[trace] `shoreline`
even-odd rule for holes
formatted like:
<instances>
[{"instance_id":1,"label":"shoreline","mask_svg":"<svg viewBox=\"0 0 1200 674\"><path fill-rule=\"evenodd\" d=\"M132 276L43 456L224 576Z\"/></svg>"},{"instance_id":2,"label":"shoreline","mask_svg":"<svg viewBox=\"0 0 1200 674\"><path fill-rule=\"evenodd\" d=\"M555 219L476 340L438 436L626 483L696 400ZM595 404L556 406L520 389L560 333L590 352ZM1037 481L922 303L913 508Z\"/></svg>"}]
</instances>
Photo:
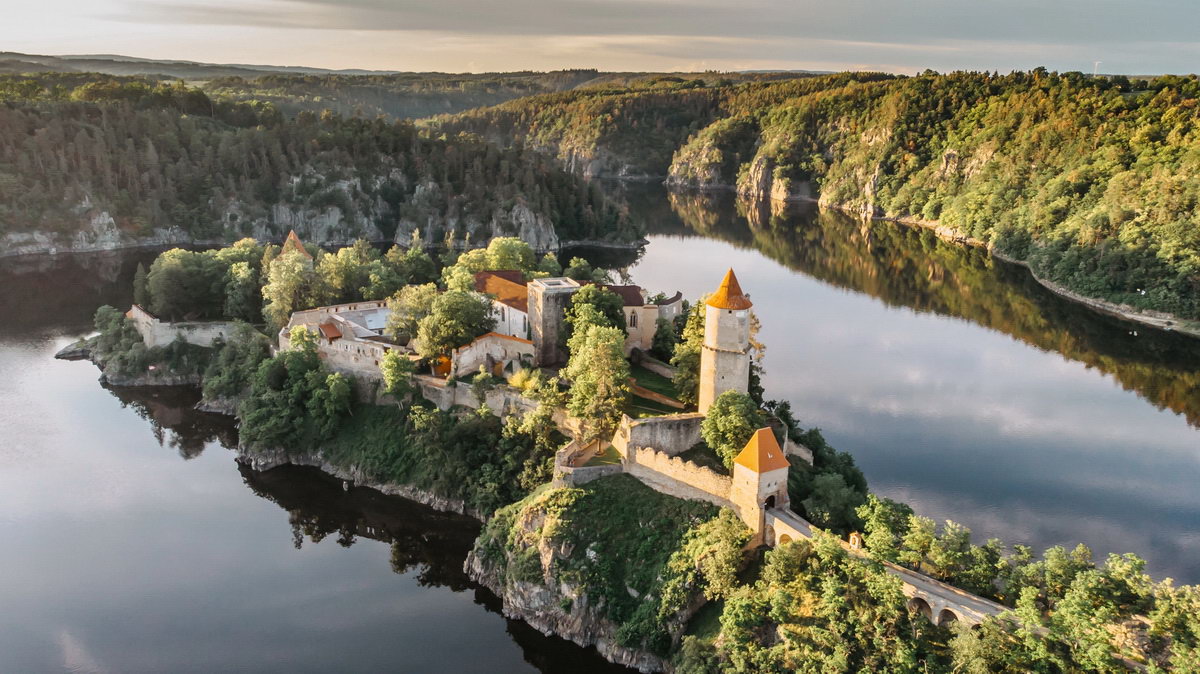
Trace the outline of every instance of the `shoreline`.
<instances>
[{"instance_id":1,"label":"shoreline","mask_svg":"<svg viewBox=\"0 0 1200 674\"><path fill-rule=\"evenodd\" d=\"M1028 262L1011 257L1000 251L992 245L975 238L963 235L945 225L913 218L887 217L876 217L870 219L889 222L912 228L928 229L944 240L958 245L981 248L994 258L1004 263L1024 268L1037 283L1059 297L1084 306L1096 312L1167 332L1177 332L1200 340L1200 322L1182 318L1166 312L1143 310L1109 301L1084 295L1038 275ZM828 206L844 212L853 212L848 209L837 206Z\"/></svg>"},{"instance_id":2,"label":"shoreline","mask_svg":"<svg viewBox=\"0 0 1200 674\"><path fill-rule=\"evenodd\" d=\"M1083 295L1057 283L1040 277L1032 268L1028 262L1008 256L987 242L965 235L942 223L910 217L870 216L870 220L888 222L912 228L928 229L947 242L983 249L992 257L1005 263L1023 267L1037 283L1061 298L1085 306L1093 311L1163 331L1180 333L1200 340L1200 321L1187 319L1165 312L1144 310L1098 298ZM798 196L775 200L769 195L761 195L760 202L775 202L787 204L810 203L862 218L862 212L846 205L822 202L818 198ZM741 198L735 187L723 185L709 186L683 186L664 183L664 187L669 191L709 194L732 192Z\"/></svg>"}]
</instances>

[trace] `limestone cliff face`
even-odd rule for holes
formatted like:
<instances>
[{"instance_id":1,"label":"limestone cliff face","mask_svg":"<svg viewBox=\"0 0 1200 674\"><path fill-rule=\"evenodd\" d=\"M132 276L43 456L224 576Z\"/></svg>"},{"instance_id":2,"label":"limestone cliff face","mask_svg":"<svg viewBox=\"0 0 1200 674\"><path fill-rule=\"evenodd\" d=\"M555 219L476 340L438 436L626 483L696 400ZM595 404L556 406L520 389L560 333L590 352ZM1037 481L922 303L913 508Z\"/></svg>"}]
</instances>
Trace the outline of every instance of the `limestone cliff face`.
<instances>
[{"instance_id":1,"label":"limestone cliff face","mask_svg":"<svg viewBox=\"0 0 1200 674\"><path fill-rule=\"evenodd\" d=\"M753 160L741 176L737 185L737 192L741 196L754 200L795 201L810 200L812 196L811 185L806 181L797 181L777 174L775 161L761 151Z\"/></svg>"},{"instance_id":2,"label":"limestone cliff face","mask_svg":"<svg viewBox=\"0 0 1200 674\"><path fill-rule=\"evenodd\" d=\"M419 230L426 244L435 245L445 243L446 233L453 232L454 245L461 248L470 248L484 245L493 238L504 236L518 237L527 243L538 253L559 251L561 243L552 221L544 214L535 212L524 202L514 203L508 210L495 210L487 221L463 215L452 210L448 213L441 213L433 207L445 201L441 188L435 183L425 183L416 187L412 201L417 210L430 213L422 218L408 217L399 221L394 239L396 243L406 244L410 241L414 230Z\"/></svg>"}]
</instances>

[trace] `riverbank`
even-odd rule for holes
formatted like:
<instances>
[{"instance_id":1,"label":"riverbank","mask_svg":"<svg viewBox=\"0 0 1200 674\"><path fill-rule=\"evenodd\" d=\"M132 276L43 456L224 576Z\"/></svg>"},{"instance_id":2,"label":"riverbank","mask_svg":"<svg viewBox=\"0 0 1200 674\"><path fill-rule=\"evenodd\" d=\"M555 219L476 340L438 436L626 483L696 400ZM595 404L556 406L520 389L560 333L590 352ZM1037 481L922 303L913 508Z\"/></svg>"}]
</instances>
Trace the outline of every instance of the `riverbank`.
<instances>
[{"instance_id":1,"label":"riverbank","mask_svg":"<svg viewBox=\"0 0 1200 674\"><path fill-rule=\"evenodd\" d=\"M1160 330L1177 332L1200 339L1200 322L1182 318L1167 312L1149 311L1081 294L1038 275L1028 262L1011 257L996 249L994 245L976 238L968 236L941 222L912 217L893 217L871 216L872 220L888 222L910 227L930 230L943 240L960 245L984 249L993 257L1003 262L1024 267L1035 281L1060 297L1087 307L1092 310ZM814 203L823 208L829 208L861 218L863 214L860 208L821 201L817 198L809 196L792 196L786 199L776 199L764 194L764 200L785 203ZM719 189L701 189L698 191L729 191L733 189L721 185ZM668 189L679 189L667 185Z\"/></svg>"}]
</instances>

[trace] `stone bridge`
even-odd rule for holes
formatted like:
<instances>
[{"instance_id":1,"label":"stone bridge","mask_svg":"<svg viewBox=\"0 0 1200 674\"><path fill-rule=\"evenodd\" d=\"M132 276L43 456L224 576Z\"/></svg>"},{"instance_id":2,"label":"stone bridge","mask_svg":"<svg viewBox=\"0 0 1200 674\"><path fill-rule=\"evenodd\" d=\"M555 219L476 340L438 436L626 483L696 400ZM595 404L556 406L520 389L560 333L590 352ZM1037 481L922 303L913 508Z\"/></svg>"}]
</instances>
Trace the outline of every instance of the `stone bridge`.
<instances>
[{"instance_id":1,"label":"stone bridge","mask_svg":"<svg viewBox=\"0 0 1200 674\"><path fill-rule=\"evenodd\" d=\"M997 616L1009 610L1003 606L924 575L894 564L883 562L888 571L901 579L909 608L920 612L936 625L945 625L952 621L959 621L971 625L977 625L989 617ZM816 528L794 512L781 508L770 508L764 513L765 543L773 547L795 540L814 538ZM867 558L866 552L843 542L843 546L852 554Z\"/></svg>"}]
</instances>

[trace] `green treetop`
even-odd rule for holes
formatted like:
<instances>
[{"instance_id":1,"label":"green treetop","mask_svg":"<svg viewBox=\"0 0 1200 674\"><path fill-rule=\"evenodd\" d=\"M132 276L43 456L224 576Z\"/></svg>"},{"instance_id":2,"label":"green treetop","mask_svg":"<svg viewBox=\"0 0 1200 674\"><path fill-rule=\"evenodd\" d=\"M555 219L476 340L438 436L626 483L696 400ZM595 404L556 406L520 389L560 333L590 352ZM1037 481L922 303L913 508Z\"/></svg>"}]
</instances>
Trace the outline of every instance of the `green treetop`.
<instances>
[{"instance_id":1,"label":"green treetop","mask_svg":"<svg viewBox=\"0 0 1200 674\"><path fill-rule=\"evenodd\" d=\"M495 324L490 303L471 292L449 290L437 297L432 303L429 315L419 321L417 333L418 353L422 358L431 359L448 355L454 349L464 345L493 329Z\"/></svg>"},{"instance_id":2,"label":"green treetop","mask_svg":"<svg viewBox=\"0 0 1200 674\"><path fill-rule=\"evenodd\" d=\"M723 393L714 401L701 425L701 435L706 443L720 456L726 466L732 468L734 460L756 430L763 427L765 421L764 416L757 406L749 396L738 391L731 390Z\"/></svg>"}]
</instances>

